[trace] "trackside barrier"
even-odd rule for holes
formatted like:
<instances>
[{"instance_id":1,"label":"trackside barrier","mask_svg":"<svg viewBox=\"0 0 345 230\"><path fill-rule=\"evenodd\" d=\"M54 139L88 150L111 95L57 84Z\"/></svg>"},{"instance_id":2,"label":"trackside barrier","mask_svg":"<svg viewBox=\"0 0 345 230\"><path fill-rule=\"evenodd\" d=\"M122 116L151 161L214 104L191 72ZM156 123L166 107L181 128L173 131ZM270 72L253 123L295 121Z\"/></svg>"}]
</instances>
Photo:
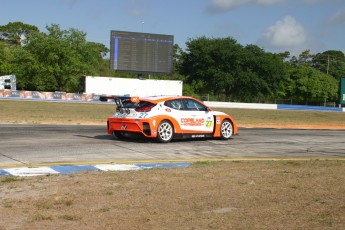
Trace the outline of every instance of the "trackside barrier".
<instances>
[{"instance_id":1,"label":"trackside barrier","mask_svg":"<svg viewBox=\"0 0 345 230\"><path fill-rule=\"evenodd\" d=\"M208 101L204 101L204 103L208 106L216 108L234 108L253 109L262 109L277 110L277 104L268 104L250 103L244 103L226 102L222 102Z\"/></svg>"},{"instance_id":2,"label":"trackside barrier","mask_svg":"<svg viewBox=\"0 0 345 230\"><path fill-rule=\"evenodd\" d=\"M114 100L108 100L105 102L100 102L100 96L103 95L87 94L85 93L81 94L61 92L49 92L29 91L9 90L0 90L0 99L14 99L51 101L72 102L90 102L97 103L95 102L105 103L109 102L114 104ZM279 110L303 110L318 111L341 112L345 112L345 108L336 107L314 106L291 105L277 104L244 103L228 102L205 101L204 102L206 105L215 108L229 108L252 109L256 109Z\"/></svg>"},{"instance_id":3,"label":"trackside barrier","mask_svg":"<svg viewBox=\"0 0 345 230\"><path fill-rule=\"evenodd\" d=\"M294 105L287 105L281 104L276 108L279 110L303 110L320 111L338 112L345 112L345 108L334 107L316 106L312 106Z\"/></svg>"},{"instance_id":4,"label":"trackside barrier","mask_svg":"<svg viewBox=\"0 0 345 230\"><path fill-rule=\"evenodd\" d=\"M0 98L15 99L37 100L46 100L67 101L92 101L94 102L99 101L99 95L89 94L84 94L86 93L80 94L75 93L57 92L49 92L31 91L9 90L0 90Z\"/></svg>"},{"instance_id":5,"label":"trackside barrier","mask_svg":"<svg viewBox=\"0 0 345 230\"><path fill-rule=\"evenodd\" d=\"M345 108L334 107L316 106L310 106L294 105L274 104L270 104L248 103L242 103L226 102L204 101L204 103L208 106L215 108L230 108L251 109L258 109L279 110L299 110L318 111L339 112L345 112Z\"/></svg>"}]
</instances>

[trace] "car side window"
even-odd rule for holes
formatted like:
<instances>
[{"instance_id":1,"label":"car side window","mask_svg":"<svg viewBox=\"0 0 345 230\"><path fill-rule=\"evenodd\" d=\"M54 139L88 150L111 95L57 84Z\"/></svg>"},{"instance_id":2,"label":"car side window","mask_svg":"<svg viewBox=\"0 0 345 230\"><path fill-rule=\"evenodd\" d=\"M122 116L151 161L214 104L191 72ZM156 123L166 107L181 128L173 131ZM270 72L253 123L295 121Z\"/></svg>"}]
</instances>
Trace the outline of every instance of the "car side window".
<instances>
[{"instance_id":1,"label":"car side window","mask_svg":"<svg viewBox=\"0 0 345 230\"><path fill-rule=\"evenodd\" d=\"M193 100L187 99L188 100L184 100L185 110L194 111L205 111L206 109L206 107L198 102Z\"/></svg>"},{"instance_id":2,"label":"car side window","mask_svg":"<svg viewBox=\"0 0 345 230\"><path fill-rule=\"evenodd\" d=\"M183 107L182 104L181 100L169 100L171 101L167 101L163 104L166 106L173 109L178 110L182 110Z\"/></svg>"}]
</instances>

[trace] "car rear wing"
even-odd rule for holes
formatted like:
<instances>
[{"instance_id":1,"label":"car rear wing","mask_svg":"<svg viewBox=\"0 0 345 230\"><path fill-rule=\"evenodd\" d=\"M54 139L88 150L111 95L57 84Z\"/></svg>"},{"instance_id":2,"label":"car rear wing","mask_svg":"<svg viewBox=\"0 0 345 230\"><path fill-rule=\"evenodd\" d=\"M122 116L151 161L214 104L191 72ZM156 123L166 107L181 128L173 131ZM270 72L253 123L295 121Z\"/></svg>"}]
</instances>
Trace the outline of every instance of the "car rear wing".
<instances>
[{"instance_id":1,"label":"car rear wing","mask_svg":"<svg viewBox=\"0 0 345 230\"><path fill-rule=\"evenodd\" d=\"M123 101L129 100L133 103L135 103L139 102L139 97L135 96L105 96L100 96L99 100L103 102L106 101L113 101L119 106L121 106Z\"/></svg>"},{"instance_id":2,"label":"car rear wing","mask_svg":"<svg viewBox=\"0 0 345 230\"><path fill-rule=\"evenodd\" d=\"M133 97L127 96L100 96L100 101L114 101L116 105L118 110L122 113L126 112L128 114L130 113L129 108L125 106L124 106L123 102L125 101L129 101L134 104L138 103L140 101L139 98L140 97L134 96Z\"/></svg>"}]
</instances>

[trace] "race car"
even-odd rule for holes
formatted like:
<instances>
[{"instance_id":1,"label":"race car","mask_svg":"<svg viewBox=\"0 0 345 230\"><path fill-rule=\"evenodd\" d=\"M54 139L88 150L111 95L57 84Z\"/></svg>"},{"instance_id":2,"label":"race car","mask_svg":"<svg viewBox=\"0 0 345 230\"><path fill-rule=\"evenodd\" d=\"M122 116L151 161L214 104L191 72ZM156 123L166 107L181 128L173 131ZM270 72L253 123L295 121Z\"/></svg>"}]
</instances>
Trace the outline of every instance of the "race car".
<instances>
[{"instance_id":1,"label":"race car","mask_svg":"<svg viewBox=\"0 0 345 230\"><path fill-rule=\"evenodd\" d=\"M107 133L114 135L119 139L127 137L131 134L141 134L145 137L154 139L161 143L165 143L169 142L173 139L184 138L217 138L227 140L237 133L238 129L234 119L230 116L222 112L215 111L198 100L192 97L184 96L163 96L145 97L141 98L137 97L112 97L116 104L116 111L107 121Z\"/></svg>"}]
</instances>

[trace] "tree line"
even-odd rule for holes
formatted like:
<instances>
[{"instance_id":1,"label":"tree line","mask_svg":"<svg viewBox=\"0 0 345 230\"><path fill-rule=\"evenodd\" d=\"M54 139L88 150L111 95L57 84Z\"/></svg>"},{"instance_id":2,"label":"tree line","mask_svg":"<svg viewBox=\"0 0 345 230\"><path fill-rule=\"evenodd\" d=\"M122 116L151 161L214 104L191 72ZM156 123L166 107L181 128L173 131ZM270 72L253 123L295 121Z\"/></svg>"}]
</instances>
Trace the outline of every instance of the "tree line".
<instances>
[{"instance_id":1,"label":"tree line","mask_svg":"<svg viewBox=\"0 0 345 230\"><path fill-rule=\"evenodd\" d=\"M209 93L214 96L231 101L254 102L259 102L272 101L272 99L281 100L288 99L301 104L309 104L321 101L338 101L339 79L345 75L345 57L343 52L330 50L325 52L312 55L309 50L304 51L297 57L294 56L290 57L290 52L278 53L270 53L255 45L248 45L244 46L240 44L234 39L230 37L224 38L211 38L202 37L195 39L191 39L186 42L186 51L181 51L178 64L178 72L186 77L186 82L195 86L191 90L204 94Z\"/></svg>"},{"instance_id":2,"label":"tree line","mask_svg":"<svg viewBox=\"0 0 345 230\"><path fill-rule=\"evenodd\" d=\"M322 53L312 54L307 50L296 56L291 57L289 52L279 53L271 53L255 45L249 45L243 46L231 37L219 38L200 37L186 41L186 49L182 50L176 43L174 47L174 70L172 74L164 76L151 75L150 78L161 79L182 80L184 84L184 94L193 96L200 95L209 95L210 99L245 102L266 102L274 100L291 100L295 103L304 104L309 104L321 101L339 101L338 95L340 78L345 76L345 55L342 51L330 50ZM80 92L80 80L82 75L91 75L117 77L138 77L134 74L119 73L109 68L109 61L106 57L110 50L103 44L86 41L86 33L73 28L66 30L61 29L59 25L53 24L46 27L47 32L41 32L36 26L25 24L21 22L12 22L0 27L0 75L15 74L17 78L17 88L25 90L52 91Z\"/></svg>"}]
</instances>

